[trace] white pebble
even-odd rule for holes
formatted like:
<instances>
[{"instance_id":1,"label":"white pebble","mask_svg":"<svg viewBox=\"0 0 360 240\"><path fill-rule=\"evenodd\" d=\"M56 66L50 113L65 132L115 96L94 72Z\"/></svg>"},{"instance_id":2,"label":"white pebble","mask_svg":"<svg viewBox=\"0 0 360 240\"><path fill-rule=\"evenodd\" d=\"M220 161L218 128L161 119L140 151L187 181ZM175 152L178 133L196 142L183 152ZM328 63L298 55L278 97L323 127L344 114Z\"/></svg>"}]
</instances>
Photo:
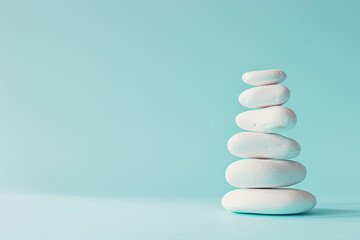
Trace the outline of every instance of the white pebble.
<instances>
[{"instance_id":1,"label":"white pebble","mask_svg":"<svg viewBox=\"0 0 360 240\"><path fill-rule=\"evenodd\" d=\"M296 214L306 212L314 208L316 201L315 197L311 193L296 189L283 188L281 189L240 189L231 191L226 194L225 195L222 200L222 204L225 209L235 212L247 213L270 214Z\"/></svg>"},{"instance_id":2,"label":"white pebble","mask_svg":"<svg viewBox=\"0 0 360 240\"><path fill-rule=\"evenodd\" d=\"M290 109L286 107L282 106L274 106L270 107L261 109L246 111L238 114L235 120L238 126L244 130L260 132L269 133L277 133L291 128L296 125L297 119L295 113Z\"/></svg>"},{"instance_id":3,"label":"white pebble","mask_svg":"<svg viewBox=\"0 0 360 240\"><path fill-rule=\"evenodd\" d=\"M243 74L242 78L244 82L250 85L258 86L274 84L279 83L285 80L286 76L285 72L278 70L260 70L262 71L257 71L247 72Z\"/></svg>"},{"instance_id":4,"label":"white pebble","mask_svg":"<svg viewBox=\"0 0 360 240\"><path fill-rule=\"evenodd\" d=\"M251 108L261 108L265 107L281 105L287 102L290 96L290 92L288 88L284 86L280 85L268 85L266 86L254 87L246 90L239 95L239 100L240 104L246 107Z\"/></svg>"},{"instance_id":5,"label":"white pebble","mask_svg":"<svg viewBox=\"0 0 360 240\"><path fill-rule=\"evenodd\" d=\"M284 159L289 159L297 157L300 153L301 149L299 143L292 139L276 134L263 133L249 132L242 132L234 135L230 138L227 144L228 149L230 153L238 157L249 158L261 158Z\"/></svg>"},{"instance_id":6,"label":"white pebble","mask_svg":"<svg viewBox=\"0 0 360 240\"><path fill-rule=\"evenodd\" d=\"M227 168L225 174L226 179L229 184L235 187L242 188L268 188L281 187L293 185L300 182L304 179L306 175L306 171L305 167L301 164L295 161L288 160L266 159L243 159L232 163Z\"/></svg>"}]
</instances>

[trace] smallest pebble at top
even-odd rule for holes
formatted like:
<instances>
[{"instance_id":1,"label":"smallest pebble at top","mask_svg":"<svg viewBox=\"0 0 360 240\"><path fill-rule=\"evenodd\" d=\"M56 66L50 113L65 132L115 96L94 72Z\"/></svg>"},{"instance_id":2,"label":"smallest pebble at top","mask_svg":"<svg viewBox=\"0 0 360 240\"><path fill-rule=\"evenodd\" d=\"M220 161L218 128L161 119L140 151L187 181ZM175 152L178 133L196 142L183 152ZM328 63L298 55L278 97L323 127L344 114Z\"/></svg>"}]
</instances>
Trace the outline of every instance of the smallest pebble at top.
<instances>
[{"instance_id":1,"label":"smallest pebble at top","mask_svg":"<svg viewBox=\"0 0 360 240\"><path fill-rule=\"evenodd\" d=\"M262 71L258 71L246 72L242 77L243 81L249 85L258 86L268 85L280 83L286 79L286 73L280 70L260 70Z\"/></svg>"}]
</instances>

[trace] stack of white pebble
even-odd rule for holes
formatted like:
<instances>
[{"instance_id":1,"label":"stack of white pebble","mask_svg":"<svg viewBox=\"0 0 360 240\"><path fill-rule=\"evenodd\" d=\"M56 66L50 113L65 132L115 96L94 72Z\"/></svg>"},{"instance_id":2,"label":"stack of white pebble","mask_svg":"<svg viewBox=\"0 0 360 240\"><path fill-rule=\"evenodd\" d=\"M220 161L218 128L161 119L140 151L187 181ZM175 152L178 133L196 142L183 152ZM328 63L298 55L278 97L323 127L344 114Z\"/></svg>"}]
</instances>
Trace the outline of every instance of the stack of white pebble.
<instances>
[{"instance_id":1,"label":"stack of white pebble","mask_svg":"<svg viewBox=\"0 0 360 240\"><path fill-rule=\"evenodd\" d=\"M316 204L316 198L311 194L301 190L289 188L279 188L293 185L302 181L306 175L306 168L298 162L286 159L296 158L300 153L301 148L298 142L290 138L285 137L276 133L295 127L297 119L295 113L289 108L282 106L290 97L289 88L276 84L285 80L286 74L279 70L264 70L245 73L242 78L245 83L256 86L241 93L238 101L244 106L250 108L261 108L256 110L252 110L241 113L236 117L236 122L239 127L250 132L237 133L230 138L227 146L230 153L238 157L245 158L232 163L228 167L225 174L227 182L234 187L241 188L227 193L222 200L222 204L225 209L235 212L265 214L295 214L310 211Z\"/></svg>"}]
</instances>

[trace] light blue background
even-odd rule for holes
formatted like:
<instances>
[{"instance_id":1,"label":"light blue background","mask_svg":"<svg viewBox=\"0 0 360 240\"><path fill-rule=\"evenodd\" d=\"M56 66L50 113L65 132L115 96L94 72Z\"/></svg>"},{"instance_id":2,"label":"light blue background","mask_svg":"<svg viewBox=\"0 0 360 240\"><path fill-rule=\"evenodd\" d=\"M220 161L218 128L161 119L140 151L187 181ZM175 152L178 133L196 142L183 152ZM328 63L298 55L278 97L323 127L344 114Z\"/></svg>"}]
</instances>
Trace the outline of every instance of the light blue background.
<instances>
[{"instance_id":1,"label":"light blue background","mask_svg":"<svg viewBox=\"0 0 360 240\"><path fill-rule=\"evenodd\" d=\"M282 69L289 76L284 83L291 90L291 99L286 105L298 113L297 127L283 134L299 141L303 151L296 160L304 164L308 171L307 178L295 187L312 192L319 200L336 198L359 199L359 158L360 86L359 73L360 55L359 1L170 1L83 1L1 0L0 6L0 190L30 193L107 197L187 198L192 199L210 198L219 203L223 194L232 189L223 178L227 165L238 159L227 152L226 145L228 138L241 130L235 125L234 117L246 109L237 102L238 95L249 87L240 80L243 72L265 69Z\"/></svg>"},{"instance_id":2,"label":"light blue background","mask_svg":"<svg viewBox=\"0 0 360 240\"><path fill-rule=\"evenodd\" d=\"M289 75L284 84L291 89L291 98L287 105L298 114L298 126L283 134L300 141L303 151L297 159L307 167L308 175L305 181L297 186L310 191L318 196L359 195L360 190L355 183L359 182L359 123L360 83L358 74L360 49L359 6L356 1L122 1L13 1L0 1L0 22L0 110L0 185L1 189L31 192L49 192L84 195L202 197L219 197L230 188L223 177L226 166L237 159L227 152L226 143L230 136L240 131L234 123L235 116L244 109L237 101L238 94L249 87L240 80L245 71L264 69L282 69Z\"/></svg>"}]
</instances>

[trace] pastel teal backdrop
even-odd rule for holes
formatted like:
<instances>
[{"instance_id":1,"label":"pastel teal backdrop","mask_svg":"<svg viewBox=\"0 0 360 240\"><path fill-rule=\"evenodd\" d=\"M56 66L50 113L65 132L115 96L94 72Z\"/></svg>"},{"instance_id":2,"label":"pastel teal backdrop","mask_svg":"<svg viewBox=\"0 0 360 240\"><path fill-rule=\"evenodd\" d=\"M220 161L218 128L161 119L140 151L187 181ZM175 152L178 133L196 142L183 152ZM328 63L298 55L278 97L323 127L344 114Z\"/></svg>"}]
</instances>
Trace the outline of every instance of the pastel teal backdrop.
<instances>
[{"instance_id":1,"label":"pastel teal backdrop","mask_svg":"<svg viewBox=\"0 0 360 240\"><path fill-rule=\"evenodd\" d=\"M13 0L0 2L0 150L0 190L34 193L49 193L92 196L202 198L220 199L231 188L225 181L224 172L228 164L238 159L229 154L226 147L228 138L241 130L234 123L235 116L246 109L237 102L238 95L249 87L240 79L243 73L251 70L282 69L289 75L284 84L291 90L291 99L286 105L294 110L298 117L297 127L283 134L299 141L303 151L296 160L304 164L309 172L306 179L295 187L310 191L320 200L325 197L337 198L359 196L359 161L360 83L358 73L360 58L359 1L353 1L92 1L29 1Z\"/></svg>"}]
</instances>

